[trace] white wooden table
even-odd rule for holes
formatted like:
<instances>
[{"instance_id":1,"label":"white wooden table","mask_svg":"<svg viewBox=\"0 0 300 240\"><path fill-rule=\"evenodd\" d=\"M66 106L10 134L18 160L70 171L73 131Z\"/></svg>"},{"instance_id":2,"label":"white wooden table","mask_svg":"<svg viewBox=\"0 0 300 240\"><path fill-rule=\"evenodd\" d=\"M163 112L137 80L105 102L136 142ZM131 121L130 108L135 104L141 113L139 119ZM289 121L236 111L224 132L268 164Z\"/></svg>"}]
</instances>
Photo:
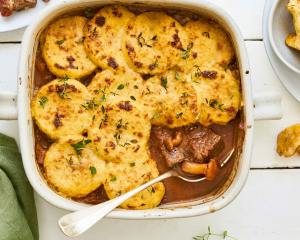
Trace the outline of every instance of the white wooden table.
<instances>
[{"instance_id":1,"label":"white wooden table","mask_svg":"<svg viewBox=\"0 0 300 240\"><path fill-rule=\"evenodd\" d=\"M227 230L229 235L233 236L240 240L279 240L300 239L300 160L300 156L296 155L288 159L278 156L276 152L276 141L278 133L288 126L300 122L300 104L289 95L274 73L266 54L262 39L262 17L265 0L209 0L223 8L234 18L241 30L245 39L250 61L253 92L258 92L272 90L281 92L283 96L282 106L284 115L283 119L279 121L263 121L255 123L254 147L251 168L247 183L239 196L228 206L220 211L204 216L182 219L160 220L120 220L104 219L77 239L106 239L115 240L124 239L128 240L139 239L148 240L153 239L188 240L197 235L205 234L209 225L212 231L218 233ZM0 34L0 91L17 91L17 68L18 54L24 29L14 31ZM40 235L41 240L53 240L68 239L59 231L57 220L67 212L52 206L35 193L35 198L38 212ZM0 132L15 137L19 142L17 121L0 121Z\"/></svg>"}]
</instances>

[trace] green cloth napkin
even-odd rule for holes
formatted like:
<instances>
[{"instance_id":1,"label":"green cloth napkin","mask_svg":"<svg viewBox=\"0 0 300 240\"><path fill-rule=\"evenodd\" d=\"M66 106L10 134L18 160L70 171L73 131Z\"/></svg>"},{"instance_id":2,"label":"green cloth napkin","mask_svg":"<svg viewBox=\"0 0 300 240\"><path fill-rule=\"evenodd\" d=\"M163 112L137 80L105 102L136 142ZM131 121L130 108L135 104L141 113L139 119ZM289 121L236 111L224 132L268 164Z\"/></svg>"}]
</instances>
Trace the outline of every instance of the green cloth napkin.
<instances>
[{"instance_id":1,"label":"green cloth napkin","mask_svg":"<svg viewBox=\"0 0 300 240\"><path fill-rule=\"evenodd\" d=\"M0 133L0 240L39 240L37 213L33 194L33 190L25 174L20 153L17 146L16 141L12 138Z\"/></svg>"}]
</instances>

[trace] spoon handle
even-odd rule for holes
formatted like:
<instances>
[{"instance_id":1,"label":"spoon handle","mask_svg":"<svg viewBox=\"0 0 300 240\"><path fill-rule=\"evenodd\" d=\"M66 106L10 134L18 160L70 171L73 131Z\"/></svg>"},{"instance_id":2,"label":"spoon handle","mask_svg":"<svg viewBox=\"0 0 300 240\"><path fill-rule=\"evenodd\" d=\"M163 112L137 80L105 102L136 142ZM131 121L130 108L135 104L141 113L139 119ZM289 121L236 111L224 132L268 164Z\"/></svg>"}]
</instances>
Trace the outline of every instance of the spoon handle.
<instances>
[{"instance_id":1,"label":"spoon handle","mask_svg":"<svg viewBox=\"0 0 300 240\"><path fill-rule=\"evenodd\" d=\"M62 232L66 235L70 237L75 237L83 233L106 215L125 201L136 194L148 187L156 183L161 181L166 178L173 176L177 176L179 174L175 171L171 170L166 173L140 186L116 198L100 204L66 215L59 219L59 226Z\"/></svg>"}]
</instances>

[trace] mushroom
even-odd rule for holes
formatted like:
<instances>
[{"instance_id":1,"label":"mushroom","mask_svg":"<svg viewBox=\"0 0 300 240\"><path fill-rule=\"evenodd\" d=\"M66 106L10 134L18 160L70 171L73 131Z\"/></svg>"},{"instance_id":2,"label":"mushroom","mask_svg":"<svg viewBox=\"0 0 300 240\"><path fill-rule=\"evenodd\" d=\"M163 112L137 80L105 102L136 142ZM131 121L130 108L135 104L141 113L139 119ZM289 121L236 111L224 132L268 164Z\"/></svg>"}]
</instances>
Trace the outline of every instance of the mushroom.
<instances>
[{"instance_id":1,"label":"mushroom","mask_svg":"<svg viewBox=\"0 0 300 240\"><path fill-rule=\"evenodd\" d=\"M210 160L208 164L202 164L186 161L185 160L182 164L182 169L185 173L186 172L194 174L203 174L205 175L207 180L212 180L218 175L221 170L221 167L217 158L214 158Z\"/></svg>"},{"instance_id":2,"label":"mushroom","mask_svg":"<svg viewBox=\"0 0 300 240\"><path fill-rule=\"evenodd\" d=\"M171 140L172 139L166 138L164 138L164 142L168 151L172 151L173 147L179 145L181 142L183 138L183 135L181 131L179 130L175 132L175 138Z\"/></svg>"},{"instance_id":3,"label":"mushroom","mask_svg":"<svg viewBox=\"0 0 300 240\"><path fill-rule=\"evenodd\" d=\"M298 0L290 0L288 4L286 5L286 9L293 15L293 19L294 25L296 32L289 35L286 40L286 44L291 47L296 48L294 49L300 50L300 1Z\"/></svg>"}]
</instances>

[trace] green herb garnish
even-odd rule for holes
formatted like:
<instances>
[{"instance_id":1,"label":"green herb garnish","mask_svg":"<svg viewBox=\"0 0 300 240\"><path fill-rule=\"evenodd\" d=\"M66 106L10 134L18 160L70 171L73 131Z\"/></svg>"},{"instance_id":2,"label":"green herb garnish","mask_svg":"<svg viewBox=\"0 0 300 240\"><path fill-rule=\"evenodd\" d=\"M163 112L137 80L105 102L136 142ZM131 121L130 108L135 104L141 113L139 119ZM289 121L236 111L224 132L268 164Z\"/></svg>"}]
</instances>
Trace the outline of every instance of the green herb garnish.
<instances>
[{"instance_id":1,"label":"green herb garnish","mask_svg":"<svg viewBox=\"0 0 300 240\"><path fill-rule=\"evenodd\" d=\"M202 35L204 35L208 38L210 38L210 36L209 32L203 32Z\"/></svg>"},{"instance_id":2,"label":"green herb garnish","mask_svg":"<svg viewBox=\"0 0 300 240\"><path fill-rule=\"evenodd\" d=\"M208 101L207 98L205 98L206 102L210 107L215 108L217 105L218 109L220 109L223 113L224 109L222 109L222 106L225 104L218 104L217 100L215 99Z\"/></svg>"},{"instance_id":3,"label":"green herb garnish","mask_svg":"<svg viewBox=\"0 0 300 240\"><path fill-rule=\"evenodd\" d=\"M154 63L154 67L160 68L157 63L158 61L157 57Z\"/></svg>"},{"instance_id":4,"label":"green herb garnish","mask_svg":"<svg viewBox=\"0 0 300 240\"><path fill-rule=\"evenodd\" d=\"M116 176L115 176L111 178L110 181L111 182L116 181Z\"/></svg>"},{"instance_id":5,"label":"green herb garnish","mask_svg":"<svg viewBox=\"0 0 300 240\"><path fill-rule=\"evenodd\" d=\"M152 118L153 119L157 119L159 117L159 113L155 114Z\"/></svg>"},{"instance_id":6,"label":"green herb garnish","mask_svg":"<svg viewBox=\"0 0 300 240\"><path fill-rule=\"evenodd\" d=\"M64 43L64 40L60 40L56 42L58 43L57 44L61 45L62 44Z\"/></svg>"},{"instance_id":7,"label":"green herb garnish","mask_svg":"<svg viewBox=\"0 0 300 240\"><path fill-rule=\"evenodd\" d=\"M40 104L43 108L44 110L45 104L48 100L48 98L44 96L42 98L41 96L41 101L39 101Z\"/></svg>"},{"instance_id":8,"label":"green herb garnish","mask_svg":"<svg viewBox=\"0 0 300 240\"><path fill-rule=\"evenodd\" d=\"M133 163L130 163L130 167L134 167L135 166L135 162L131 162Z\"/></svg>"},{"instance_id":9,"label":"green herb garnish","mask_svg":"<svg viewBox=\"0 0 300 240\"><path fill-rule=\"evenodd\" d=\"M83 140L75 144L71 144L71 146L75 149L76 153L76 155L80 155L82 150L87 148L85 146L93 141L89 139L85 140L83 138Z\"/></svg>"},{"instance_id":10,"label":"green herb garnish","mask_svg":"<svg viewBox=\"0 0 300 240\"><path fill-rule=\"evenodd\" d=\"M124 84L120 84L117 89L120 90L124 88L126 86Z\"/></svg>"},{"instance_id":11,"label":"green herb garnish","mask_svg":"<svg viewBox=\"0 0 300 240\"><path fill-rule=\"evenodd\" d=\"M95 167L91 166L90 165L91 174L94 175L98 172L97 171Z\"/></svg>"},{"instance_id":12,"label":"green herb garnish","mask_svg":"<svg viewBox=\"0 0 300 240\"><path fill-rule=\"evenodd\" d=\"M187 49L188 50L182 49L181 50L183 51L185 52L179 57L181 57L184 59L187 59L190 55L190 51L193 46L193 42L192 42L188 44Z\"/></svg>"},{"instance_id":13,"label":"green herb garnish","mask_svg":"<svg viewBox=\"0 0 300 240\"><path fill-rule=\"evenodd\" d=\"M164 87L167 92L168 87L167 86L167 77L165 78L161 77L162 86Z\"/></svg>"},{"instance_id":14,"label":"green herb garnish","mask_svg":"<svg viewBox=\"0 0 300 240\"><path fill-rule=\"evenodd\" d=\"M136 101L136 98L134 96L130 96L131 99L135 101Z\"/></svg>"},{"instance_id":15,"label":"green herb garnish","mask_svg":"<svg viewBox=\"0 0 300 240\"><path fill-rule=\"evenodd\" d=\"M152 46L148 44L149 41L153 41L157 40L157 35L156 35L146 42L146 41L142 36L142 32L138 35L137 39L138 43L139 44L141 48L145 45L146 46L152 48Z\"/></svg>"},{"instance_id":16,"label":"green herb garnish","mask_svg":"<svg viewBox=\"0 0 300 240\"><path fill-rule=\"evenodd\" d=\"M211 233L210 228L209 226L208 229L208 233L204 234L206 235L193 237L194 240L208 240L210 236L218 236L223 237L224 240L226 237L236 240L238 239L235 238L227 235L227 231L224 231L223 234L215 234Z\"/></svg>"}]
</instances>

